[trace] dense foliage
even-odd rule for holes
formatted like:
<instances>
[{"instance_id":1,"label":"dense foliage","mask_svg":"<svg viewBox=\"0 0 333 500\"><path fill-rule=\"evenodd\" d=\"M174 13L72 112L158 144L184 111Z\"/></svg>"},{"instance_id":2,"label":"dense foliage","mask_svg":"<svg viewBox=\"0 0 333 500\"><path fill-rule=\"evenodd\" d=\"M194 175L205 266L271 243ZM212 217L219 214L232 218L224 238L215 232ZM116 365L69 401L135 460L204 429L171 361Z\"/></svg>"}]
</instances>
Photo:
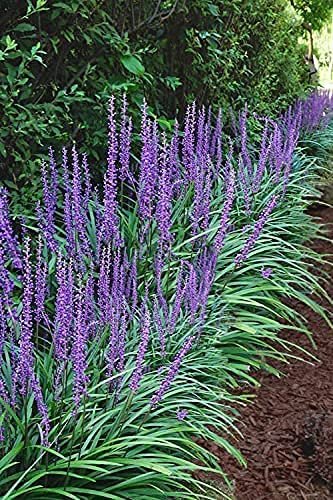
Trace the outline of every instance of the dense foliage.
<instances>
[{"instance_id":1,"label":"dense foliage","mask_svg":"<svg viewBox=\"0 0 333 500\"><path fill-rule=\"evenodd\" d=\"M235 432L235 402L247 400L244 396L231 396L230 389L254 381L256 368L269 368L269 358L288 359L288 345L277 336L282 324L308 334L303 318L281 298L294 297L326 316L314 298L325 291L310 270L321 258L303 244L316 233L316 226L304 211L311 196L315 196L316 164L296 147L300 135L309 137L320 127L333 136L324 114L333 102L328 94L315 94L305 102L300 101L276 121L261 117L252 117L261 131L259 144L249 140L247 109L234 121L235 135L232 140L223 133L220 115L214 122L208 109L189 106L182 134L176 124L169 139L143 107L138 155L131 157L132 138L137 134L123 98L119 121L114 98L109 101L107 167L101 191L94 188L90 180L88 158L74 147L63 149L60 162L51 148L49 162L42 165L43 198L36 208L36 215L24 221L11 220L7 190L1 187L0 210L0 409L0 490L3 499L22 498L32 499L53 498L92 499L100 496L113 499L211 498L226 491L218 484L204 483L202 473L214 472L224 477L216 458L200 444L209 438L241 460L239 453L228 442L228 433Z\"/></svg>"},{"instance_id":2,"label":"dense foliage","mask_svg":"<svg viewBox=\"0 0 333 500\"><path fill-rule=\"evenodd\" d=\"M36 168L38 158L45 156L47 145L58 147L73 140L99 162L103 157L99 147L103 134L106 103L111 94L119 95L126 91L134 120L138 122L142 102L144 95L157 114L160 125L167 129L172 125L169 119L178 109L183 116L187 99L196 99L199 105L210 103L216 112L218 107L240 109L246 99L251 109L274 112L291 101L303 91L305 69L302 50L298 43L300 25L287 8L286 0L227 0L134 1L122 0L115 2L96 0L62 2L46 0L25 1L21 0L10 2L2 0L0 26L0 104L2 123L0 134L0 175L12 189L21 189L16 200L20 211L24 210L30 199L38 196Z\"/></svg>"}]
</instances>

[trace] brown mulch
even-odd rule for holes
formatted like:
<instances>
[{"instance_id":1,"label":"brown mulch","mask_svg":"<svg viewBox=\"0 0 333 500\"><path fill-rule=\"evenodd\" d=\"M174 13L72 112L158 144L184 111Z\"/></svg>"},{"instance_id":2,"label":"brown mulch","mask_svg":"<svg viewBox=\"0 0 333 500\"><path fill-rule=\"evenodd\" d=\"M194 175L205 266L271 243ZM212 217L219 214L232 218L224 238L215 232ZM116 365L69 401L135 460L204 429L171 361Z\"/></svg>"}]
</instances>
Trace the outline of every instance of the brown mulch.
<instances>
[{"instance_id":1,"label":"brown mulch","mask_svg":"<svg viewBox=\"0 0 333 500\"><path fill-rule=\"evenodd\" d=\"M234 497L238 500L322 500L333 499L333 332L323 319L302 305L295 303L295 307L307 317L317 348L315 352L306 336L290 331L284 331L283 337L313 352L319 360L312 365L299 361L293 361L288 365L283 365L276 362L275 366L283 371L284 377L278 378L267 373L260 373L261 386L257 389L254 401L241 412L240 429L244 438L234 443L243 454L248 464L247 469L242 468L233 458L223 451L218 455L223 469L235 483ZM311 212L328 226L333 223L333 209L320 207ZM312 243L313 248L322 253L332 253L333 249L329 242L319 240ZM326 291L333 297L333 279ZM325 268L333 276L331 266ZM329 233L333 236L332 227Z\"/></svg>"}]
</instances>

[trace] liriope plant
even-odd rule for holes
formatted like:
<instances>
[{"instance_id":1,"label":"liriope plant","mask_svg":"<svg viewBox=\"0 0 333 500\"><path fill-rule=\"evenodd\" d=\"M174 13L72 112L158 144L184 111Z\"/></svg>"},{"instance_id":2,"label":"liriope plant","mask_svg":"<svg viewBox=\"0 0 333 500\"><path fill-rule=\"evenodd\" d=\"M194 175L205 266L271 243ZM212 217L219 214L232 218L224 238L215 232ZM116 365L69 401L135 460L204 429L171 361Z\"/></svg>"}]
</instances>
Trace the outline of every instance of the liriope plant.
<instances>
[{"instance_id":1,"label":"liriope plant","mask_svg":"<svg viewBox=\"0 0 333 500\"><path fill-rule=\"evenodd\" d=\"M249 143L246 110L240 115L233 138L224 137L220 113L214 123L209 111L189 106L182 133L177 123L171 137L160 131L143 104L140 148L132 146L132 124L123 101L120 127L117 123L114 98L109 105L107 162L103 186L92 186L87 157L75 148L62 151L60 163L51 149L49 165L41 164L43 199L36 207L36 213L14 229L7 192L1 187L0 216L0 347L1 361L0 384L0 490L3 498L166 498L212 498L216 493L228 497L229 484L215 456L197 443L211 439L243 463L240 453L228 442L228 435L237 433L237 405L247 402L247 396L232 396L234 387L255 383L255 369L270 369L269 358L291 360L290 345L277 336L283 325L308 333L304 320L287 301L289 297L303 302L327 318L326 313L314 299L325 292L310 268L322 259L304 245L318 230L305 211L310 199L316 196L317 164L296 148L300 137L324 126L320 112L313 111L310 122L305 120L312 108L326 109L330 102L325 94L297 104L277 121L257 118L262 132L259 145ZM214 471L228 489L205 482L202 478Z\"/></svg>"}]
</instances>

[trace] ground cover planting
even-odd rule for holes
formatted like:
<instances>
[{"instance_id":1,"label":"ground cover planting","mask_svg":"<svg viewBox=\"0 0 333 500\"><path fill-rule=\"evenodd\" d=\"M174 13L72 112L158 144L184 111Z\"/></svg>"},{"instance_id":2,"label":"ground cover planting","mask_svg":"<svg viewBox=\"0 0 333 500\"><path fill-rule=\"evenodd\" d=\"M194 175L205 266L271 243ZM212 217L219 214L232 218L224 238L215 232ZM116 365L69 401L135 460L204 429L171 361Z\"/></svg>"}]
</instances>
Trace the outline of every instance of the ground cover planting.
<instances>
[{"instance_id":1,"label":"ground cover planting","mask_svg":"<svg viewBox=\"0 0 333 500\"><path fill-rule=\"evenodd\" d=\"M183 126L175 122L172 130L161 130L151 108L143 103L141 129L134 129L125 98L120 103L111 98L108 112L106 162L103 186L95 186L90 176L90 158L78 152L75 144L58 152L50 149L49 161L41 164L42 199L37 202L35 213L24 218L11 216L9 192L0 187L0 432L0 490L2 498L147 499L177 498L200 499L227 496L230 485L217 456L201 443L209 441L244 463L242 455L231 442L231 436L237 434L237 410L250 398L246 394L248 383L256 384L256 371L262 369L278 374L270 360L291 361L296 357L312 356L301 347L292 349L293 340L278 335L283 327L311 336L302 313L295 310L292 299L304 304L330 323L330 319L318 297L328 297L323 286L324 277L313 272L325 258L305 244L318 233L318 226L305 210L319 194L316 187L323 166L318 148L333 137L333 129L328 116L333 107L332 95L319 91L285 111L277 120L251 114L245 108L233 122L233 135L224 133L223 112L214 117L210 110L190 104ZM220 475L226 487L204 479L212 473Z\"/></svg>"}]
</instances>

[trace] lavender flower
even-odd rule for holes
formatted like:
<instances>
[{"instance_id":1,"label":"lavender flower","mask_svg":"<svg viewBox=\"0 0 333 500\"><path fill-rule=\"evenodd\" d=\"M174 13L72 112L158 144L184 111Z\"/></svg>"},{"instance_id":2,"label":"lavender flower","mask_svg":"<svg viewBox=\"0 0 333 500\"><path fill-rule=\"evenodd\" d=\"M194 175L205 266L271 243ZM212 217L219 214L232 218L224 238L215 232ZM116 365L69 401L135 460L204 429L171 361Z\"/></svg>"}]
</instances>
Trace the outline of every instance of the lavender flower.
<instances>
[{"instance_id":1,"label":"lavender flower","mask_svg":"<svg viewBox=\"0 0 333 500\"><path fill-rule=\"evenodd\" d=\"M9 403L9 400L8 393L5 386L4 382L1 376L0 377L0 398L1 398L7 403Z\"/></svg>"},{"instance_id":2,"label":"lavender flower","mask_svg":"<svg viewBox=\"0 0 333 500\"><path fill-rule=\"evenodd\" d=\"M68 156L66 148L63 148L62 153L63 157L62 166L63 173L62 176L64 191L64 221L65 225L66 235L67 250L70 256L74 256L75 252L74 227L74 224L72 212L72 207L73 203L72 196L72 187L71 182L69 177L68 164Z\"/></svg>"},{"instance_id":3,"label":"lavender flower","mask_svg":"<svg viewBox=\"0 0 333 500\"><path fill-rule=\"evenodd\" d=\"M0 360L1 362L3 350L6 338L7 327L6 316L5 318L5 313L2 301L0 299Z\"/></svg>"},{"instance_id":4,"label":"lavender flower","mask_svg":"<svg viewBox=\"0 0 333 500\"><path fill-rule=\"evenodd\" d=\"M159 232L159 245L162 251L167 249L166 248L170 242L172 237L170 231L172 225L171 216L172 184L171 186L171 174L167 156L166 141L164 136L162 152L160 156L160 172L159 181L158 198L156 210L156 219Z\"/></svg>"},{"instance_id":5,"label":"lavender flower","mask_svg":"<svg viewBox=\"0 0 333 500\"><path fill-rule=\"evenodd\" d=\"M261 273L262 277L266 279L267 279L271 276L273 272L271 268L262 268Z\"/></svg>"},{"instance_id":6,"label":"lavender flower","mask_svg":"<svg viewBox=\"0 0 333 500\"><path fill-rule=\"evenodd\" d=\"M56 165L55 163L52 149L50 149L50 180L49 177L49 173L44 160L41 165L41 171L43 187L43 203L44 207L37 205L37 212L40 229L44 234L48 245L51 250L55 252L57 249L57 244L55 238L55 214L57 202L57 182Z\"/></svg>"},{"instance_id":7,"label":"lavender flower","mask_svg":"<svg viewBox=\"0 0 333 500\"><path fill-rule=\"evenodd\" d=\"M208 168L206 173L203 192L202 209L202 214L201 229L203 232L207 230L209 226L210 208L212 189L212 166L211 162L207 160ZM206 235L203 236L206 238Z\"/></svg>"},{"instance_id":8,"label":"lavender flower","mask_svg":"<svg viewBox=\"0 0 333 500\"><path fill-rule=\"evenodd\" d=\"M217 117L210 148L210 156L217 159L216 167L216 172L218 175L222 161L222 148L221 150L222 142L222 111L219 107L218 115Z\"/></svg>"},{"instance_id":9,"label":"lavender flower","mask_svg":"<svg viewBox=\"0 0 333 500\"><path fill-rule=\"evenodd\" d=\"M139 181L139 191L138 195L139 211L140 216L147 224L151 220L153 209L155 187L157 178L158 152L158 145L157 122L152 123L147 117L146 104L144 101L143 112L141 137L142 141Z\"/></svg>"},{"instance_id":10,"label":"lavender flower","mask_svg":"<svg viewBox=\"0 0 333 500\"><path fill-rule=\"evenodd\" d=\"M68 266L60 255L58 256L56 274L58 285L56 297L55 329L53 337L55 358L60 365L58 373L58 378L64 366L64 365L68 360L69 344L72 332L74 298L73 296L74 280L71 262Z\"/></svg>"},{"instance_id":11,"label":"lavender flower","mask_svg":"<svg viewBox=\"0 0 333 500\"><path fill-rule=\"evenodd\" d=\"M213 284L216 270L217 259L217 255L215 251L209 251L205 248L199 258L200 280L199 288L198 293L198 303L201 308L200 317L200 324L202 325L205 319L206 315L207 304L210 291Z\"/></svg>"},{"instance_id":12,"label":"lavender flower","mask_svg":"<svg viewBox=\"0 0 333 500\"><path fill-rule=\"evenodd\" d=\"M171 364L165 378L162 382L158 390L154 394L151 399L150 404L152 408L156 407L170 387L174 379L177 375L184 358L190 349L191 349L196 337L194 335L188 337L179 351L176 355Z\"/></svg>"},{"instance_id":13,"label":"lavender flower","mask_svg":"<svg viewBox=\"0 0 333 500\"><path fill-rule=\"evenodd\" d=\"M86 356L88 332L85 319L84 302L84 286L81 282L76 297L75 320L74 328L73 343L71 353L71 357L74 375L73 388L73 398L76 412L83 397L87 395L87 389L88 377L86 373L87 367L87 361Z\"/></svg>"},{"instance_id":14,"label":"lavender flower","mask_svg":"<svg viewBox=\"0 0 333 500\"><path fill-rule=\"evenodd\" d=\"M79 156L74 145L72 149L73 165L72 199L73 207L73 223L77 234L79 253L79 258L82 259L84 255L90 255L90 247L85 228L86 224L86 215L83 210L86 201L83 196L82 189L82 174L79 160Z\"/></svg>"},{"instance_id":15,"label":"lavender flower","mask_svg":"<svg viewBox=\"0 0 333 500\"><path fill-rule=\"evenodd\" d=\"M121 181L125 181L130 175L129 169L130 155L131 142L132 124L132 119L127 117L127 104L126 95L124 95L123 100L122 119L120 137L120 152L119 156L121 169L120 167L119 177Z\"/></svg>"},{"instance_id":16,"label":"lavender flower","mask_svg":"<svg viewBox=\"0 0 333 500\"><path fill-rule=\"evenodd\" d=\"M119 340L120 320L123 309L123 301L125 300L124 279L124 267L121 263L120 249L118 248L113 260L113 269L111 293L111 305L110 310L111 314L110 321L110 331L108 353L108 363L107 372L110 378L114 369L119 352L118 353L119 345Z\"/></svg>"},{"instance_id":17,"label":"lavender flower","mask_svg":"<svg viewBox=\"0 0 333 500\"><path fill-rule=\"evenodd\" d=\"M131 378L129 384L130 389L135 392L139 389L144 370L144 360L145 356L148 346L149 341L150 325L150 315L149 310L147 304L147 294L142 305L141 316L140 341L134 370Z\"/></svg>"},{"instance_id":18,"label":"lavender flower","mask_svg":"<svg viewBox=\"0 0 333 500\"><path fill-rule=\"evenodd\" d=\"M195 163L194 142L195 135L196 115L196 106L194 101L193 104L187 108L185 121L183 141L182 142L182 158L186 174L186 180L190 182L194 181L196 173Z\"/></svg>"},{"instance_id":19,"label":"lavender flower","mask_svg":"<svg viewBox=\"0 0 333 500\"><path fill-rule=\"evenodd\" d=\"M125 361L126 339L126 335L128 324L128 317L126 309L126 303L123 299L122 306L122 311L118 339L118 357L116 362L115 367L118 372L122 372L125 367Z\"/></svg>"},{"instance_id":20,"label":"lavender flower","mask_svg":"<svg viewBox=\"0 0 333 500\"><path fill-rule=\"evenodd\" d=\"M119 235L117 209L117 201L116 197L117 191L117 181L116 162L118 154L118 140L117 136L115 118L114 98L112 95L109 105L109 121L108 144L108 163L106 172L104 178L104 207L102 227L100 237L107 243L113 239L117 242L119 242Z\"/></svg>"},{"instance_id":21,"label":"lavender flower","mask_svg":"<svg viewBox=\"0 0 333 500\"><path fill-rule=\"evenodd\" d=\"M23 396L27 396L28 382L30 381L33 371L34 364L32 339L33 335L33 311L32 307L33 299L33 281L31 264L30 260L31 256L30 251L30 242L27 238L24 245L23 270L23 286L22 311L20 320L21 332L19 343L19 351L18 362L15 368L13 379L13 395L15 400L17 386L19 385L20 392Z\"/></svg>"},{"instance_id":22,"label":"lavender flower","mask_svg":"<svg viewBox=\"0 0 333 500\"><path fill-rule=\"evenodd\" d=\"M188 411L185 409L178 409L176 414L179 421L183 421L188 415Z\"/></svg>"},{"instance_id":23,"label":"lavender flower","mask_svg":"<svg viewBox=\"0 0 333 500\"><path fill-rule=\"evenodd\" d=\"M263 211L260 215L254 226L254 229L252 233L248 238L246 242L240 252L236 256L234 262L238 268L247 258L252 248L255 244L261 233L263 228L267 221L271 213L277 204L278 196L273 195L267 204L267 205Z\"/></svg>"}]
</instances>

